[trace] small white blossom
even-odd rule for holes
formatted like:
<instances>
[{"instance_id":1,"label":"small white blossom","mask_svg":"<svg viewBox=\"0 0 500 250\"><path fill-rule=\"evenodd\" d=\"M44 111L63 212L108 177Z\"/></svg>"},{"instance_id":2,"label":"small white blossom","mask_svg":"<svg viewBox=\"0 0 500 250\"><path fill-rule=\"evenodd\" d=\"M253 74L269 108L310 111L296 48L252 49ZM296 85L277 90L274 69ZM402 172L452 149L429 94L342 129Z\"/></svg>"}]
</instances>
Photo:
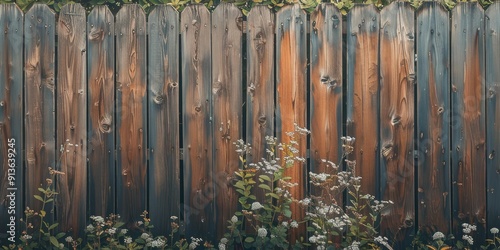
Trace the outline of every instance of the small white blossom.
<instances>
[{"instance_id":1,"label":"small white blossom","mask_svg":"<svg viewBox=\"0 0 500 250\"><path fill-rule=\"evenodd\" d=\"M127 234L128 230L126 229L121 229L121 234Z\"/></svg>"},{"instance_id":2,"label":"small white blossom","mask_svg":"<svg viewBox=\"0 0 500 250\"><path fill-rule=\"evenodd\" d=\"M490 229L490 232L493 234L498 234L499 233L499 229L494 227Z\"/></svg>"},{"instance_id":3,"label":"small white blossom","mask_svg":"<svg viewBox=\"0 0 500 250\"><path fill-rule=\"evenodd\" d=\"M231 222L234 223L238 222L238 217L235 215L233 215L231 219Z\"/></svg>"},{"instance_id":4,"label":"small white blossom","mask_svg":"<svg viewBox=\"0 0 500 250\"><path fill-rule=\"evenodd\" d=\"M95 229L93 225L91 224L87 226L86 229L89 233L93 233Z\"/></svg>"},{"instance_id":5,"label":"small white blossom","mask_svg":"<svg viewBox=\"0 0 500 250\"><path fill-rule=\"evenodd\" d=\"M228 239L224 237L225 238L221 238L220 243L225 244L228 242Z\"/></svg>"},{"instance_id":6,"label":"small white blossom","mask_svg":"<svg viewBox=\"0 0 500 250\"><path fill-rule=\"evenodd\" d=\"M265 207L258 202L253 202L251 206L251 210L256 210L260 209Z\"/></svg>"},{"instance_id":7,"label":"small white blossom","mask_svg":"<svg viewBox=\"0 0 500 250\"><path fill-rule=\"evenodd\" d=\"M132 243L132 238L130 237L125 237L124 242L125 244L129 244Z\"/></svg>"},{"instance_id":8,"label":"small white blossom","mask_svg":"<svg viewBox=\"0 0 500 250\"><path fill-rule=\"evenodd\" d=\"M290 227L293 228L298 228L298 223L296 221L292 221L290 224Z\"/></svg>"},{"instance_id":9,"label":"small white blossom","mask_svg":"<svg viewBox=\"0 0 500 250\"><path fill-rule=\"evenodd\" d=\"M59 243L59 248L62 249L64 248L64 244L63 243Z\"/></svg>"},{"instance_id":10,"label":"small white blossom","mask_svg":"<svg viewBox=\"0 0 500 250\"><path fill-rule=\"evenodd\" d=\"M289 225L288 222L284 221L283 220L282 225L283 227L288 228Z\"/></svg>"},{"instance_id":11,"label":"small white blossom","mask_svg":"<svg viewBox=\"0 0 500 250\"><path fill-rule=\"evenodd\" d=\"M142 239L146 239L150 238L150 235L147 233L142 233L141 237Z\"/></svg>"},{"instance_id":12,"label":"small white blossom","mask_svg":"<svg viewBox=\"0 0 500 250\"><path fill-rule=\"evenodd\" d=\"M69 243L73 242L73 240L72 236L69 236L65 238L65 241Z\"/></svg>"},{"instance_id":13,"label":"small white blossom","mask_svg":"<svg viewBox=\"0 0 500 250\"><path fill-rule=\"evenodd\" d=\"M138 221L137 223L140 227L143 223L142 221Z\"/></svg>"},{"instance_id":14,"label":"small white blossom","mask_svg":"<svg viewBox=\"0 0 500 250\"><path fill-rule=\"evenodd\" d=\"M468 235L464 235L463 234L462 239L467 241L469 245L473 245L473 240L472 236Z\"/></svg>"},{"instance_id":15,"label":"small white blossom","mask_svg":"<svg viewBox=\"0 0 500 250\"><path fill-rule=\"evenodd\" d=\"M91 216L90 218L96 222L99 223L104 223L104 218L100 216Z\"/></svg>"},{"instance_id":16,"label":"small white blossom","mask_svg":"<svg viewBox=\"0 0 500 250\"><path fill-rule=\"evenodd\" d=\"M218 246L219 250L226 250L226 244L221 243L220 242Z\"/></svg>"},{"instance_id":17,"label":"small white blossom","mask_svg":"<svg viewBox=\"0 0 500 250\"><path fill-rule=\"evenodd\" d=\"M21 236L22 239L27 240L32 239L32 236L30 235L26 235L28 234Z\"/></svg>"},{"instance_id":18,"label":"small white blossom","mask_svg":"<svg viewBox=\"0 0 500 250\"><path fill-rule=\"evenodd\" d=\"M257 233L258 235L258 237L262 237L262 238L267 236L267 230L264 228L259 228Z\"/></svg>"},{"instance_id":19,"label":"small white blossom","mask_svg":"<svg viewBox=\"0 0 500 250\"><path fill-rule=\"evenodd\" d=\"M170 219L172 220L176 220L179 218L176 216L171 216Z\"/></svg>"},{"instance_id":20,"label":"small white blossom","mask_svg":"<svg viewBox=\"0 0 500 250\"><path fill-rule=\"evenodd\" d=\"M110 235L114 235L116 232L116 228L111 228L107 230Z\"/></svg>"},{"instance_id":21,"label":"small white blossom","mask_svg":"<svg viewBox=\"0 0 500 250\"><path fill-rule=\"evenodd\" d=\"M445 235L441 232L438 231L437 233L436 231L432 237L434 241L435 240L444 239L445 237Z\"/></svg>"}]
</instances>

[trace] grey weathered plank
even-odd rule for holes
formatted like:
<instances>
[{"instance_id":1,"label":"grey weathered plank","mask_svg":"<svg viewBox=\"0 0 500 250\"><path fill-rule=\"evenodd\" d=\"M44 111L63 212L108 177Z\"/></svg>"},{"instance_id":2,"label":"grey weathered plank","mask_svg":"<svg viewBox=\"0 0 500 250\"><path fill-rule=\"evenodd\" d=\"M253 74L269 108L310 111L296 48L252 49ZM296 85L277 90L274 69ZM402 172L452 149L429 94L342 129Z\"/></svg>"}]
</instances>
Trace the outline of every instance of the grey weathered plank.
<instances>
[{"instance_id":1,"label":"grey weathered plank","mask_svg":"<svg viewBox=\"0 0 500 250\"><path fill-rule=\"evenodd\" d=\"M500 92L500 13L500 3L497 2L489 6L485 13L485 36L486 66L485 70L486 92L486 133L487 143L486 152L487 156L486 160L487 190L487 228L496 227L500 227L500 191L500 164L499 157L495 155L500 151L500 102L497 97Z\"/></svg>"},{"instance_id":2,"label":"grey weathered plank","mask_svg":"<svg viewBox=\"0 0 500 250\"><path fill-rule=\"evenodd\" d=\"M381 231L387 235L398 236L395 240L400 241L414 231L415 218L414 185L414 159L413 155L414 139L414 91L415 69L414 64L415 60L414 41L415 36L414 25L414 11L409 2L396 1L385 7L381 12L380 17L382 26L380 30L380 104L379 108L380 118L380 183L382 199L393 201L396 205L390 207L381 224Z\"/></svg>"},{"instance_id":3,"label":"grey weathered plank","mask_svg":"<svg viewBox=\"0 0 500 250\"><path fill-rule=\"evenodd\" d=\"M215 238L214 187L212 176L213 169L212 142L213 131L211 119L212 80L211 75L212 68L211 57L211 24L210 13L204 5L199 4L187 6L181 14L181 61L183 85L182 90L183 137L184 157L184 217L187 237L201 237L214 242Z\"/></svg>"},{"instance_id":4,"label":"grey weathered plank","mask_svg":"<svg viewBox=\"0 0 500 250\"><path fill-rule=\"evenodd\" d=\"M379 11L372 5L357 5L352 8L347 17L347 68L346 73L347 85L346 104L347 102L346 113L347 124L346 135L355 137L354 152L350 158L356 160L356 173L363 178L362 191L379 197L378 192L379 185L378 181L379 171L378 139L379 129L378 121L379 117L378 108L379 99L378 95L379 89L379 71L378 58L379 36Z\"/></svg>"},{"instance_id":5,"label":"grey weathered plank","mask_svg":"<svg viewBox=\"0 0 500 250\"><path fill-rule=\"evenodd\" d=\"M301 9L299 4L285 6L279 10L276 15L276 72L277 76L276 83L276 101L277 105L276 114L276 124L277 136L282 143L288 143L293 139L285 134L295 131L295 124L302 128L306 127L307 98L306 92L307 86L307 44L306 40L307 20L306 13ZM299 184L289 190L293 197L300 200L304 198L307 190L306 176L307 170L304 162L297 162L294 167L289 168L285 170L285 175L291 177L291 182ZM305 216L305 212L298 203L292 203L290 207L292 212L292 218L297 221L302 221ZM307 145L306 137L297 134L295 139L298 143L299 153L296 155L304 158ZM297 229L293 229L289 235L290 242L293 243L305 234L305 225L303 224Z\"/></svg>"},{"instance_id":6,"label":"grey weathered plank","mask_svg":"<svg viewBox=\"0 0 500 250\"><path fill-rule=\"evenodd\" d=\"M59 193L58 197L57 212L58 220L63 231L72 231L73 237L83 232L86 222L87 174L87 164L86 160L87 154L87 106L86 41L86 16L85 9L79 4L67 4L60 11L57 29L58 35L58 51L57 60L58 64L57 85L57 126L56 145L64 145L64 150L58 152L59 161L57 168L66 174L58 176L57 183Z\"/></svg>"},{"instance_id":7,"label":"grey weathered plank","mask_svg":"<svg viewBox=\"0 0 500 250\"><path fill-rule=\"evenodd\" d=\"M148 119L150 152L149 163L149 195L149 210L151 218L155 221L155 234L167 235L171 232L170 223L170 216L180 217L180 195L181 190L180 183L179 108L179 51L180 47L179 40L179 14L173 7L165 5L159 5L149 14L148 31L151 37L148 41L149 55L148 62L149 68L148 75L149 79L148 98L149 121Z\"/></svg>"},{"instance_id":8,"label":"grey weathered plank","mask_svg":"<svg viewBox=\"0 0 500 250\"><path fill-rule=\"evenodd\" d=\"M242 104L242 76L243 72L242 51L243 16L240 10L232 4L222 3L212 12L212 36L215 40L212 44L212 104L213 110L214 168L213 177L216 185L215 202L217 229L217 239L222 238L227 229L227 223L238 209L238 194L232 186L232 176L238 169L240 165L239 155L235 150L233 142L242 138L243 109Z\"/></svg>"},{"instance_id":9,"label":"grey weathered plank","mask_svg":"<svg viewBox=\"0 0 500 250\"><path fill-rule=\"evenodd\" d=\"M147 144L147 114L146 81L147 77L146 58L146 15L140 6L136 4L130 4L122 7L116 16L115 28L116 40L116 126L117 170L117 211L128 224L141 219L140 215L146 208L147 195L146 190L147 160L146 156Z\"/></svg>"},{"instance_id":10,"label":"grey weathered plank","mask_svg":"<svg viewBox=\"0 0 500 250\"><path fill-rule=\"evenodd\" d=\"M88 111L88 153L89 175L89 215L96 215L105 216L115 212L114 202L115 198L115 137L114 104L115 96L114 92L115 88L114 77L115 58L114 29L114 17L110 11L106 6L96 6L88 16L87 29L88 58L87 62L88 72L88 101L87 105Z\"/></svg>"},{"instance_id":11,"label":"grey weathered plank","mask_svg":"<svg viewBox=\"0 0 500 250\"><path fill-rule=\"evenodd\" d=\"M24 176L23 169L23 107L23 57L21 56L23 52L23 12L14 4L0 4L0 28L3 34L0 40L0 184L0 218L2 222L0 225L1 238L3 238L3 234L7 232L9 237L15 235L19 236L20 231L20 220L24 211L23 204L23 180ZM17 233L8 233L11 229L7 224L13 223L17 225ZM16 220L11 223L11 216Z\"/></svg>"},{"instance_id":12,"label":"grey weathered plank","mask_svg":"<svg viewBox=\"0 0 500 250\"><path fill-rule=\"evenodd\" d=\"M56 164L56 145L55 136L56 132L55 115L55 31L56 27L55 22L55 14L47 5L35 4L26 14L24 29L24 44L25 49L24 53L25 83L25 126L26 164L25 187L26 205L35 211L39 211L42 207L42 203L32 196L39 193L38 189L41 185L46 186L46 180L49 176L48 167L54 167ZM47 214L47 221L53 220L53 214ZM48 211L52 210L53 204L49 204L46 208ZM40 224L34 224L35 227Z\"/></svg>"},{"instance_id":13,"label":"grey weathered plank","mask_svg":"<svg viewBox=\"0 0 500 250\"><path fill-rule=\"evenodd\" d=\"M417 137L418 169L418 227L428 233L433 233L436 229L446 235L450 233L451 217L450 150L450 129L449 116L451 111L450 102L450 54L449 37L450 31L449 14L445 7L436 2L425 2L417 12L417 81L417 106L418 118L416 124Z\"/></svg>"},{"instance_id":14,"label":"grey weathered plank","mask_svg":"<svg viewBox=\"0 0 500 250\"><path fill-rule=\"evenodd\" d=\"M452 112L451 119L452 150L451 154L453 193L452 201L453 217L453 231L460 231L463 222L478 224L478 230L484 230L486 219L486 194L485 125L485 101L483 97L485 92L484 63L484 11L477 1L476 2L460 3L452 10L451 53L451 108Z\"/></svg>"},{"instance_id":15,"label":"grey weathered plank","mask_svg":"<svg viewBox=\"0 0 500 250\"><path fill-rule=\"evenodd\" d=\"M343 90L342 61L342 15L338 9L332 4L323 3L317 7L315 11L311 14L310 57L311 64L310 75L310 143L311 171L318 173L325 172L327 169L322 160L324 159L339 163L342 152L342 147L341 138L343 134L343 105L342 94ZM320 190L316 189L311 186L311 194L320 195ZM338 203L342 204L342 194L339 193L336 198Z\"/></svg>"}]
</instances>

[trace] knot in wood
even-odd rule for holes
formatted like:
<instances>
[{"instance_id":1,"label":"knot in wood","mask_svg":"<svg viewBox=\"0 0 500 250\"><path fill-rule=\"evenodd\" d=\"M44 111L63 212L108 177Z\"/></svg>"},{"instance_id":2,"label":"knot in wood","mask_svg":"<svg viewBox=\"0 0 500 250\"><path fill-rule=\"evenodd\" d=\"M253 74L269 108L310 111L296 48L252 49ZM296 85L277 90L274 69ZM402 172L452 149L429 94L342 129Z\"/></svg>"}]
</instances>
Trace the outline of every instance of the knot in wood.
<instances>
[{"instance_id":1,"label":"knot in wood","mask_svg":"<svg viewBox=\"0 0 500 250\"><path fill-rule=\"evenodd\" d=\"M170 82L169 85L170 88L177 88L178 87L178 83L176 82Z\"/></svg>"},{"instance_id":2,"label":"knot in wood","mask_svg":"<svg viewBox=\"0 0 500 250\"><path fill-rule=\"evenodd\" d=\"M101 27L101 29L98 29L94 27L90 30L88 37L89 41L102 41L104 38L104 31Z\"/></svg>"},{"instance_id":3,"label":"knot in wood","mask_svg":"<svg viewBox=\"0 0 500 250\"><path fill-rule=\"evenodd\" d=\"M156 95L153 99L154 103L159 104L157 105L161 105L164 101L164 99L165 99L163 94L158 94L160 95Z\"/></svg>"},{"instance_id":4,"label":"knot in wood","mask_svg":"<svg viewBox=\"0 0 500 250\"><path fill-rule=\"evenodd\" d=\"M260 116L258 120L258 122L260 126L264 126L266 124L267 118L264 116Z\"/></svg>"},{"instance_id":5,"label":"knot in wood","mask_svg":"<svg viewBox=\"0 0 500 250\"><path fill-rule=\"evenodd\" d=\"M196 112L200 112L201 111L201 107L200 106L196 106L195 109Z\"/></svg>"}]
</instances>

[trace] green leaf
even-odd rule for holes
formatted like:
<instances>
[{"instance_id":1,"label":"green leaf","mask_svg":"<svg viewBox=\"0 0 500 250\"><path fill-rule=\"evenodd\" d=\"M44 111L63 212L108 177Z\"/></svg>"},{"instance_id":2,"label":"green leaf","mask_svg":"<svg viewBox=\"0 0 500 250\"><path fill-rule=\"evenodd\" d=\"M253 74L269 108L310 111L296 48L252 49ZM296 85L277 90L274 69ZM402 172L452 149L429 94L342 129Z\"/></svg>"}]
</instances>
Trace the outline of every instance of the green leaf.
<instances>
[{"instance_id":1,"label":"green leaf","mask_svg":"<svg viewBox=\"0 0 500 250\"><path fill-rule=\"evenodd\" d=\"M52 224L49 228L49 230L51 230L55 228L60 224L57 223Z\"/></svg>"},{"instance_id":2,"label":"green leaf","mask_svg":"<svg viewBox=\"0 0 500 250\"><path fill-rule=\"evenodd\" d=\"M258 187L265 190L271 191L271 188L266 184L259 184Z\"/></svg>"},{"instance_id":3,"label":"green leaf","mask_svg":"<svg viewBox=\"0 0 500 250\"><path fill-rule=\"evenodd\" d=\"M59 243L57 239L53 236L50 236L50 242L57 248L59 248Z\"/></svg>"},{"instance_id":4,"label":"green leaf","mask_svg":"<svg viewBox=\"0 0 500 250\"><path fill-rule=\"evenodd\" d=\"M65 236L65 233L63 232L59 233L55 236L58 240L59 239Z\"/></svg>"},{"instance_id":5,"label":"green leaf","mask_svg":"<svg viewBox=\"0 0 500 250\"><path fill-rule=\"evenodd\" d=\"M261 175L260 174L259 179L261 182L265 181L269 181L270 183L271 180L269 176L265 175Z\"/></svg>"},{"instance_id":6,"label":"green leaf","mask_svg":"<svg viewBox=\"0 0 500 250\"><path fill-rule=\"evenodd\" d=\"M255 241L256 240L252 237L247 237L247 239L246 237L244 241L247 243L251 243Z\"/></svg>"},{"instance_id":7,"label":"green leaf","mask_svg":"<svg viewBox=\"0 0 500 250\"><path fill-rule=\"evenodd\" d=\"M42 197L38 195L34 195L34 198L42 202L44 202L43 198Z\"/></svg>"},{"instance_id":8,"label":"green leaf","mask_svg":"<svg viewBox=\"0 0 500 250\"><path fill-rule=\"evenodd\" d=\"M125 223L123 222L116 222L114 226L115 228L119 228L123 226Z\"/></svg>"},{"instance_id":9,"label":"green leaf","mask_svg":"<svg viewBox=\"0 0 500 250\"><path fill-rule=\"evenodd\" d=\"M44 210L41 210L40 213L41 217L45 217L46 213Z\"/></svg>"},{"instance_id":10,"label":"green leaf","mask_svg":"<svg viewBox=\"0 0 500 250\"><path fill-rule=\"evenodd\" d=\"M245 183L243 181L239 181L234 184L234 185L236 188L243 189L244 191L245 187Z\"/></svg>"}]
</instances>

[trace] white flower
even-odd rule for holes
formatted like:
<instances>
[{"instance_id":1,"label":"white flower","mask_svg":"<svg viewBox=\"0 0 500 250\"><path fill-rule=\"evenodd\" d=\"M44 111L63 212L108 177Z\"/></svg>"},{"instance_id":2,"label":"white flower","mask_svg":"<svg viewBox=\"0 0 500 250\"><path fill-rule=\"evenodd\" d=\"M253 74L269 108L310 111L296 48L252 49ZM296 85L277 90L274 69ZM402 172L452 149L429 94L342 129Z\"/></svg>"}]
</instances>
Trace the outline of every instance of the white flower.
<instances>
[{"instance_id":1,"label":"white flower","mask_svg":"<svg viewBox=\"0 0 500 250\"><path fill-rule=\"evenodd\" d=\"M490 231L492 234L496 234L499 233L499 229L494 227L490 229Z\"/></svg>"},{"instance_id":2,"label":"white flower","mask_svg":"<svg viewBox=\"0 0 500 250\"><path fill-rule=\"evenodd\" d=\"M171 216L170 219L172 220L176 220L179 218L176 216Z\"/></svg>"},{"instance_id":3,"label":"white flower","mask_svg":"<svg viewBox=\"0 0 500 250\"><path fill-rule=\"evenodd\" d=\"M132 238L130 237L125 237L124 242L125 244L129 244L132 243Z\"/></svg>"},{"instance_id":4,"label":"white flower","mask_svg":"<svg viewBox=\"0 0 500 250\"><path fill-rule=\"evenodd\" d=\"M311 203L311 199L310 198L306 198L304 199L299 201L299 204L301 204L305 206L307 206Z\"/></svg>"},{"instance_id":5,"label":"white flower","mask_svg":"<svg viewBox=\"0 0 500 250\"><path fill-rule=\"evenodd\" d=\"M225 244L229 241L228 240L227 238L221 238L220 243Z\"/></svg>"},{"instance_id":6,"label":"white flower","mask_svg":"<svg viewBox=\"0 0 500 250\"><path fill-rule=\"evenodd\" d=\"M222 243L218 243L220 244L218 246L219 250L226 250L226 245Z\"/></svg>"},{"instance_id":7,"label":"white flower","mask_svg":"<svg viewBox=\"0 0 500 250\"><path fill-rule=\"evenodd\" d=\"M436 231L432 237L434 241L435 240L444 239L445 237L445 235L441 232L438 231L437 233Z\"/></svg>"},{"instance_id":8,"label":"white flower","mask_svg":"<svg viewBox=\"0 0 500 250\"><path fill-rule=\"evenodd\" d=\"M309 238L309 242L315 244L313 243L317 243L317 239L318 240L316 236L312 235L314 236L312 236Z\"/></svg>"},{"instance_id":9,"label":"white flower","mask_svg":"<svg viewBox=\"0 0 500 250\"><path fill-rule=\"evenodd\" d=\"M95 229L93 225L91 224L87 226L86 229L88 232L93 233Z\"/></svg>"},{"instance_id":10,"label":"white flower","mask_svg":"<svg viewBox=\"0 0 500 250\"><path fill-rule=\"evenodd\" d=\"M138 221L137 223L140 227L143 223L142 221Z\"/></svg>"},{"instance_id":11,"label":"white flower","mask_svg":"<svg viewBox=\"0 0 500 250\"><path fill-rule=\"evenodd\" d=\"M267 236L267 230L264 228L259 228L257 233L258 235L258 237L262 237L262 238Z\"/></svg>"},{"instance_id":12,"label":"white flower","mask_svg":"<svg viewBox=\"0 0 500 250\"><path fill-rule=\"evenodd\" d=\"M72 236L69 236L65 238L65 241L69 243L73 242L73 240Z\"/></svg>"},{"instance_id":13,"label":"white flower","mask_svg":"<svg viewBox=\"0 0 500 250\"><path fill-rule=\"evenodd\" d=\"M142 239L146 239L150 238L149 234L147 233L142 233L141 237Z\"/></svg>"},{"instance_id":14,"label":"white flower","mask_svg":"<svg viewBox=\"0 0 500 250\"><path fill-rule=\"evenodd\" d=\"M193 242L189 244L189 249L195 249L198 245L198 243L194 242Z\"/></svg>"},{"instance_id":15,"label":"white flower","mask_svg":"<svg viewBox=\"0 0 500 250\"><path fill-rule=\"evenodd\" d=\"M110 235L114 235L115 234L117 229L115 228L110 228L109 230L108 228L108 232Z\"/></svg>"},{"instance_id":16,"label":"white flower","mask_svg":"<svg viewBox=\"0 0 500 250\"><path fill-rule=\"evenodd\" d=\"M62 249L64 248L64 244L63 243L59 243L59 248Z\"/></svg>"},{"instance_id":17,"label":"white flower","mask_svg":"<svg viewBox=\"0 0 500 250\"><path fill-rule=\"evenodd\" d=\"M473 245L473 238L469 235L464 235L463 234L462 239L467 241L469 244L469 245Z\"/></svg>"},{"instance_id":18,"label":"white flower","mask_svg":"<svg viewBox=\"0 0 500 250\"><path fill-rule=\"evenodd\" d=\"M121 229L121 234L127 234L128 230L126 229Z\"/></svg>"},{"instance_id":19,"label":"white flower","mask_svg":"<svg viewBox=\"0 0 500 250\"><path fill-rule=\"evenodd\" d=\"M251 206L251 210L256 210L260 209L265 207L258 202L253 202Z\"/></svg>"},{"instance_id":20,"label":"white flower","mask_svg":"<svg viewBox=\"0 0 500 250\"><path fill-rule=\"evenodd\" d=\"M26 235L28 234L21 236L22 239L27 240L32 239L32 236L30 235Z\"/></svg>"},{"instance_id":21,"label":"white flower","mask_svg":"<svg viewBox=\"0 0 500 250\"><path fill-rule=\"evenodd\" d=\"M290 227L293 228L298 228L298 223L296 221L292 221L290 224Z\"/></svg>"},{"instance_id":22,"label":"white flower","mask_svg":"<svg viewBox=\"0 0 500 250\"><path fill-rule=\"evenodd\" d=\"M163 239L159 238L157 238L157 239L151 242L151 246L154 247L159 247L157 248L163 247L166 243Z\"/></svg>"},{"instance_id":23,"label":"white flower","mask_svg":"<svg viewBox=\"0 0 500 250\"><path fill-rule=\"evenodd\" d=\"M234 223L238 222L238 217L235 215L233 215L231 219L231 222Z\"/></svg>"},{"instance_id":24,"label":"white flower","mask_svg":"<svg viewBox=\"0 0 500 250\"><path fill-rule=\"evenodd\" d=\"M288 228L289 225L288 222L284 221L283 220L282 225L283 227Z\"/></svg>"},{"instance_id":25,"label":"white flower","mask_svg":"<svg viewBox=\"0 0 500 250\"><path fill-rule=\"evenodd\" d=\"M99 223L104 223L104 218L100 216L91 216L90 218L96 222Z\"/></svg>"}]
</instances>

